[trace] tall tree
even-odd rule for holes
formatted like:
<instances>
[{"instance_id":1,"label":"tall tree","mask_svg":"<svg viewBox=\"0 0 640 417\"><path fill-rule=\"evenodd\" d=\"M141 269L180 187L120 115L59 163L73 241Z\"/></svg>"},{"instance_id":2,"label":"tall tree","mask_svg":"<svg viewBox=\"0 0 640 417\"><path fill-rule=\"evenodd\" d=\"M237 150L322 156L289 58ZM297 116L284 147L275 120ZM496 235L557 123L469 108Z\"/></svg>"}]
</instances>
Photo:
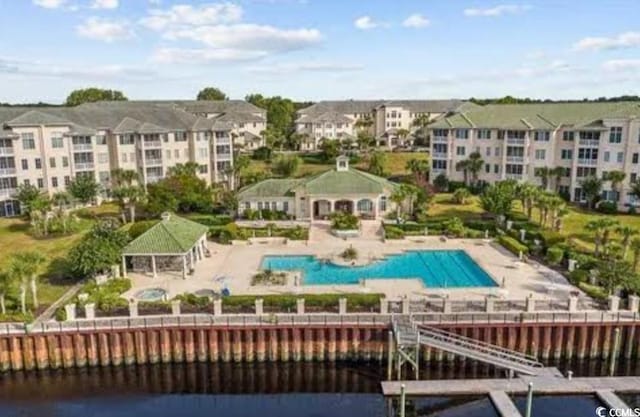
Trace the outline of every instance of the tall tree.
<instances>
[{"instance_id":1,"label":"tall tree","mask_svg":"<svg viewBox=\"0 0 640 417\"><path fill-rule=\"evenodd\" d=\"M412 121L412 127L416 128L414 135L415 139L414 141L414 145L419 146L429 146L427 130L428 125L431 123L431 119L430 114L421 114Z\"/></svg>"},{"instance_id":2,"label":"tall tree","mask_svg":"<svg viewBox=\"0 0 640 417\"><path fill-rule=\"evenodd\" d=\"M595 253L597 257L600 253L600 249L608 244L610 235L612 230L618 225L618 221L608 217L600 217L591 221L586 224L585 229L594 233Z\"/></svg>"},{"instance_id":3,"label":"tall tree","mask_svg":"<svg viewBox=\"0 0 640 417\"><path fill-rule=\"evenodd\" d=\"M463 170L464 180L465 184L467 185L469 175L471 175L471 185L477 185L478 181L478 175L484 166L484 160L479 152L476 151L471 153L467 159L460 161L456 164L456 169L460 169Z\"/></svg>"},{"instance_id":4,"label":"tall tree","mask_svg":"<svg viewBox=\"0 0 640 417\"><path fill-rule=\"evenodd\" d=\"M540 188L530 183L527 182L516 185L516 194L521 203L524 213L526 213L528 219L531 220L532 218L532 213L534 205L536 198L540 192Z\"/></svg>"},{"instance_id":5,"label":"tall tree","mask_svg":"<svg viewBox=\"0 0 640 417\"><path fill-rule=\"evenodd\" d=\"M26 302L27 286L28 282L29 266L23 261L25 260L18 257L14 257L10 263L9 269L9 273L13 282L17 283L19 287L20 297L21 313L26 314L27 313Z\"/></svg>"},{"instance_id":6,"label":"tall tree","mask_svg":"<svg viewBox=\"0 0 640 417\"><path fill-rule=\"evenodd\" d=\"M96 88L87 88L85 89L80 89L72 91L68 96L65 102L65 106L75 106L86 103L101 101L126 101L127 97L122 92L117 90L113 90Z\"/></svg>"},{"instance_id":7,"label":"tall tree","mask_svg":"<svg viewBox=\"0 0 640 417\"><path fill-rule=\"evenodd\" d=\"M549 187L550 179L554 175L552 171L552 168L548 167L539 167L534 169L534 176L539 177L541 180L541 188L546 191Z\"/></svg>"},{"instance_id":8,"label":"tall tree","mask_svg":"<svg viewBox=\"0 0 640 417\"><path fill-rule=\"evenodd\" d=\"M320 147L322 158L326 161L330 161L337 157L340 153L340 146L339 141L326 138L321 139Z\"/></svg>"},{"instance_id":9,"label":"tall tree","mask_svg":"<svg viewBox=\"0 0 640 417\"><path fill-rule=\"evenodd\" d=\"M28 184L20 184L16 190L16 198L20 203L21 207L21 211L25 214L29 215L32 210L37 210L42 209L46 202L48 202L48 198L39 188L34 185Z\"/></svg>"},{"instance_id":10,"label":"tall tree","mask_svg":"<svg viewBox=\"0 0 640 417\"><path fill-rule=\"evenodd\" d=\"M622 171L618 170L614 170L606 173L603 177L603 181L609 181L611 185L611 190L615 192L615 202L618 202L620 199L620 186L626 177L626 173Z\"/></svg>"},{"instance_id":11,"label":"tall tree","mask_svg":"<svg viewBox=\"0 0 640 417\"><path fill-rule=\"evenodd\" d=\"M75 179L71 181L68 187L68 190L72 197L84 204L89 204L95 200L101 188L100 184L97 183L92 175L77 175Z\"/></svg>"},{"instance_id":12,"label":"tall tree","mask_svg":"<svg viewBox=\"0 0 640 417\"><path fill-rule=\"evenodd\" d=\"M205 100L209 101L228 100L226 94L219 89L215 87L206 87L198 92L197 96L197 100L201 101L205 101Z\"/></svg>"},{"instance_id":13,"label":"tall tree","mask_svg":"<svg viewBox=\"0 0 640 417\"><path fill-rule=\"evenodd\" d=\"M603 180L595 176L591 176L584 179L580 182L581 187L587 200L589 208L594 208L600 196L603 185Z\"/></svg>"},{"instance_id":14,"label":"tall tree","mask_svg":"<svg viewBox=\"0 0 640 417\"><path fill-rule=\"evenodd\" d=\"M279 155L272 163L272 170L275 175L285 178L295 176L297 170L300 165L301 161L299 157L295 155Z\"/></svg>"},{"instance_id":15,"label":"tall tree","mask_svg":"<svg viewBox=\"0 0 640 417\"><path fill-rule=\"evenodd\" d=\"M486 188L481 196L481 204L484 210L497 216L508 216L512 209L513 201L515 198L515 183L512 181L500 181L502 182L497 182Z\"/></svg>"},{"instance_id":16,"label":"tall tree","mask_svg":"<svg viewBox=\"0 0 640 417\"><path fill-rule=\"evenodd\" d=\"M375 151L370 155L368 167L368 171L373 174L379 176L385 176L385 170L386 154L379 151Z\"/></svg>"},{"instance_id":17,"label":"tall tree","mask_svg":"<svg viewBox=\"0 0 640 417\"><path fill-rule=\"evenodd\" d=\"M69 251L68 259L71 275L78 277L93 277L101 272L108 271L115 264L119 264L121 257L122 248L129 242L129 235L125 232L119 229L118 222L113 219L106 219L97 224Z\"/></svg>"},{"instance_id":18,"label":"tall tree","mask_svg":"<svg viewBox=\"0 0 640 417\"><path fill-rule=\"evenodd\" d=\"M623 253L622 255L623 259L626 259L631 245L631 241L634 236L638 235L638 230L627 225L622 225L616 228L616 232L622 237L622 241Z\"/></svg>"},{"instance_id":19,"label":"tall tree","mask_svg":"<svg viewBox=\"0 0 640 417\"><path fill-rule=\"evenodd\" d=\"M421 159L411 158L406 164L405 168L411 172L414 176L416 184L420 184L428 181L428 176L431 166L430 161L426 159Z\"/></svg>"},{"instance_id":20,"label":"tall tree","mask_svg":"<svg viewBox=\"0 0 640 417\"><path fill-rule=\"evenodd\" d=\"M633 257L633 261L632 263L634 272L637 271L638 267L640 263L640 238L636 237L631 240L630 248L632 252Z\"/></svg>"},{"instance_id":21,"label":"tall tree","mask_svg":"<svg viewBox=\"0 0 640 417\"><path fill-rule=\"evenodd\" d=\"M42 268L46 260L44 256L37 252L33 251L24 251L15 255L16 259L23 264L23 270L29 282L33 302L33 306L37 309L39 305L37 293L38 279Z\"/></svg>"},{"instance_id":22,"label":"tall tree","mask_svg":"<svg viewBox=\"0 0 640 417\"><path fill-rule=\"evenodd\" d=\"M153 214L158 215L165 211L178 211L183 213L196 212L205 212L211 209L213 202L213 192L210 186L207 185L206 181L198 177L198 171L199 167L197 163L190 162L185 164L178 164L170 168L166 177L155 183L147 185L147 210Z\"/></svg>"},{"instance_id":23,"label":"tall tree","mask_svg":"<svg viewBox=\"0 0 640 417\"><path fill-rule=\"evenodd\" d=\"M128 210L131 224L135 222L136 214L136 205L142 201L145 195L144 189L139 183L139 176L137 172L133 170L116 169L112 173L113 186L112 195L118 202L121 208L123 223L127 221L125 212Z\"/></svg>"},{"instance_id":24,"label":"tall tree","mask_svg":"<svg viewBox=\"0 0 640 417\"><path fill-rule=\"evenodd\" d=\"M6 313L6 298L10 293L13 289L15 282L11 274L7 270L2 270L0 273L0 314L5 315Z\"/></svg>"}]
</instances>

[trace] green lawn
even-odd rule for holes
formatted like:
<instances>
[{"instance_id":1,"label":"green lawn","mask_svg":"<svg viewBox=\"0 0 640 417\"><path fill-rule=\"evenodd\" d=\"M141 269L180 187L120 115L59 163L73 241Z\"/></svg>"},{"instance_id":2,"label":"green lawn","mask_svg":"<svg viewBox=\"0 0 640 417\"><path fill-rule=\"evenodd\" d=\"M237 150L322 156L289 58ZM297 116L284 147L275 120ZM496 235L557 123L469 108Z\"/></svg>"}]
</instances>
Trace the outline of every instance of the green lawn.
<instances>
[{"instance_id":1,"label":"green lawn","mask_svg":"<svg viewBox=\"0 0 640 417\"><path fill-rule=\"evenodd\" d=\"M470 197L468 203L464 205L456 204L452 201L452 193L441 193L435 195L432 203L428 211L428 215L432 217L458 217L464 220L477 219L485 212L482 208L478 197Z\"/></svg>"}]
</instances>

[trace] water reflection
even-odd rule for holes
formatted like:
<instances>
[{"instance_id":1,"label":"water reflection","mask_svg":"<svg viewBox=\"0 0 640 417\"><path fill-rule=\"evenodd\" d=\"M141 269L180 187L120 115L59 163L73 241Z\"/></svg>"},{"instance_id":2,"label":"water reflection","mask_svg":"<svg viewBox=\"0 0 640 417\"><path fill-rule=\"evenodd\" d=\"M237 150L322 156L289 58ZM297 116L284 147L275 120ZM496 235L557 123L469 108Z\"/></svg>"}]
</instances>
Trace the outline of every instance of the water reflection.
<instances>
[{"instance_id":1,"label":"water reflection","mask_svg":"<svg viewBox=\"0 0 640 417\"><path fill-rule=\"evenodd\" d=\"M603 405L595 396L589 395L563 395L549 396L534 396L532 407L532 417L580 417L595 416L597 408ZM526 396L514 396L513 400L521 414L525 416L526 402Z\"/></svg>"}]
</instances>

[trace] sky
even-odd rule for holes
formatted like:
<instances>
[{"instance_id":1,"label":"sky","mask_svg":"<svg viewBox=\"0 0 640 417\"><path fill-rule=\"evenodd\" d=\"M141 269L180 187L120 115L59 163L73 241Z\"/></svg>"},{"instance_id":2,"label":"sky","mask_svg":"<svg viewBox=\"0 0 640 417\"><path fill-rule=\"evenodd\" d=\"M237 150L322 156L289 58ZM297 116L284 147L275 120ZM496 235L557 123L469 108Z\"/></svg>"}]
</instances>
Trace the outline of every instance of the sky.
<instances>
[{"instance_id":1,"label":"sky","mask_svg":"<svg viewBox=\"0 0 640 417\"><path fill-rule=\"evenodd\" d=\"M142 0L0 0L0 102L62 102L72 89L94 86L121 90L131 99L192 99L204 86L215 86L238 100L251 93L286 96L296 100L349 99L430 99L514 96L560 99L577 99L627 94L640 95L640 11L639 0L566 0L514 1L448 0L238 0L234 1Z\"/></svg>"}]
</instances>

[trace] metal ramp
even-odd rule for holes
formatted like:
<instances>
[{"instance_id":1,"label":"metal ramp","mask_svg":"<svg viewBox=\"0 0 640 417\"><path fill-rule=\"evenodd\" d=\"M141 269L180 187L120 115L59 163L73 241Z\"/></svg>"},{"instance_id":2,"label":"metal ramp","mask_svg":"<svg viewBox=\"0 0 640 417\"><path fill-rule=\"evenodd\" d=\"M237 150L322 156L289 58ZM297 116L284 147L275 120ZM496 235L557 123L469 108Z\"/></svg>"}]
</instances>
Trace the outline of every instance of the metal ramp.
<instances>
[{"instance_id":1,"label":"metal ramp","mask_svg":"<svg viewBox=\"0 0 640 417\"><path fill-rule=\"evenodd\" d=\"M419 346L424 345L454 354L509 370L511 372L524 375L539 375L543 370L543 365L537 361L535 357L470 338L431 327L418 327L410 318L394 316L392 320L393 332L393 339L395 343L398 369L398 374L403 363L408 362L416 368L416 375L419 361ZM392 372L388 371L389 377Z\"/></svg>"}]
</instances>

